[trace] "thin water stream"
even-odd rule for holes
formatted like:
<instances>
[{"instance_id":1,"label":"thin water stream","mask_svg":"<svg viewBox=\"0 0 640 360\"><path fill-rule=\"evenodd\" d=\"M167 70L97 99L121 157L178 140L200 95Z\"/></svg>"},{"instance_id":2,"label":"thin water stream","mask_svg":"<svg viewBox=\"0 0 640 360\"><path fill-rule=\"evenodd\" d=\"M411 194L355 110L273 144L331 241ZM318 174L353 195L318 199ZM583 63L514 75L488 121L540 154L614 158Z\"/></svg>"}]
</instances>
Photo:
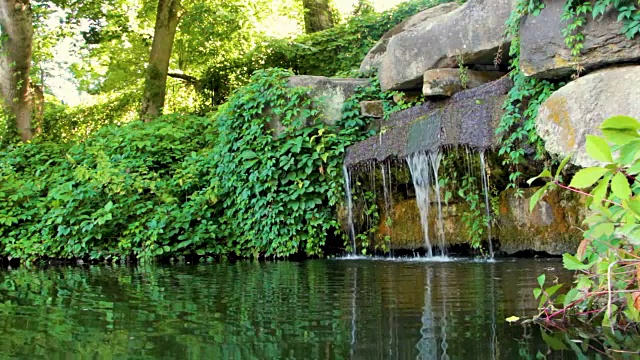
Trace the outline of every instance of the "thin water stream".
<instances>
[{"instance_id":1,"label":"thin water stream","mask_svg":"<svg viewBox=\"0 0 640 360\"><path fill-rule=\"evenodd\" d=\"M493 259L494 255L492 235L491 218L491 211L489 197L489 183L486 169L485 156L484 150L479 152L481 175L482 182L485 204L485 213L487 225L487 234L489 249L490 258Z\"/></svg>"},{"instance_id":2,"label":"thin water stream","mask_svg":"<svg viewBox=\"0 0 640 360\"><path fill-rule=\"evenodd\" d=\"M345 191L347 211L347 219L348 223L350 240L352 241L352 253L357 255L357 249L355 229L354 225L353 212L353 203L351 187L351 179L350 170L343 164L343 170L345 182Z\"/></svg>"}]
</instances>

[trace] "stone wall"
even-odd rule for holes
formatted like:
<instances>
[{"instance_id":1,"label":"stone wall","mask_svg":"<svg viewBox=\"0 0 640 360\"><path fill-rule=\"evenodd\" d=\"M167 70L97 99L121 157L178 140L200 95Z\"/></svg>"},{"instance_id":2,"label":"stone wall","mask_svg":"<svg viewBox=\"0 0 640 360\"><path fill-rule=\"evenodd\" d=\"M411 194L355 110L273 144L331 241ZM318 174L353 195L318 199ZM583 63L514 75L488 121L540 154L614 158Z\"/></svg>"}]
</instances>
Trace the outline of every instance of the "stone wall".
<instances>
[{"instance_id":1,"label":"stone wall","mask_svg":"<svg viewBox=\"0 0 640 360\"><path fill-rule=\"evenodd\" d=\"M345 164L349 166L392 159L403 162L405 157L420 151L431 151L459 147L485 152L488 157L500 158L495 130L504 114L503 105L512 83L506 79L495 81L508 70L510 39L505 37L505 23L514 9L516 0L469 0L463 5L448 3L414 16L385 35L368 54L360 67L363 74L378 69L378 76L383 90L403 90L409 97L421 92L428 100L423 104L391 116L390 121L379 126L386 131L348 148ZM561 18L566 0L548 0L538 16L528 15L520 23L520 69L524 75L553 82L559 89L540 106L535 123L537 132L543 138L548 153L562 157L573 153L572 165L590 166L598 164L589 159L584 149L586 134L599 134L598 125L612 115L627 115L640 118L640 35L631 40L621 33L623 24L617 21L617 13L610 8L594 20L590 14L581 30L586 35L581 55L575 58L566 46L563 31L568 23ZM493 162L488 170L493 174L492 185L499 194L499 207L495 209L493 234L499 251L509 254L525 251L540 251L555 255L575 251L582 238L581 224L586 215L584 199L568 191L550 192L530 213L529 200L535 190L522 183L524 197L516 197L513 190L504 190L510 173L521 170L524 178L537 175L545 165L532 160L535 149L524 148L524 155L529 161L517 169L503 165L503 158ZM391 214L383 215L376 233L378 243L390 236L392 249L410 250L425 247L416 199L395 194ZM448 246L468 243L467 231L461 217L469 205L459 202L445 206L443 223ZM429 229L436 229L436 211L433 203L429 221ZM403 190L413 186L410 180L402 185ZM568 180L575 166L564 175ZM387 216L391 217L392 227L387 226Z\"/></svg>"}]
</instances>

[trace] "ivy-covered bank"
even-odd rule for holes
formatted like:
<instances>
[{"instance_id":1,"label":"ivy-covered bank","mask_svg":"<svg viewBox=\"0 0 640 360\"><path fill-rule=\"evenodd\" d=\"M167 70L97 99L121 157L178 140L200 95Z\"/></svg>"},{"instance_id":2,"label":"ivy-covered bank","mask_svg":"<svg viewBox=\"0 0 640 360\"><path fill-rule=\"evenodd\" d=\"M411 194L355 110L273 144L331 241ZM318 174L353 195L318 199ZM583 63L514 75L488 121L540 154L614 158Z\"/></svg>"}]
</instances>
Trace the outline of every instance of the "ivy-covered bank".
<instances>
[{"instance_id":1,"label":"ivy-covered bank","mask_svg":"<svg viewBox=\"0 0 640 360\"><path fill-rule=\"evenodd\" d=\"M342 157L345 148L368 134L367 121L360 116L359 101L385 97L388 101L391 94L382 94L376 85L361 90L345 103L342 120L333 125L325 124L306 88L289 88L286 83L287 71L275 69L256 72L249 85L238 90L218 112L208 117L169 115L150 123L135 122L122 126L107 126L94 133L85 141L74 145L45 141L37 141L8 147L0 152L0 245L4 256L29 261L48 258L65 259L79 258L109 260L191 255L259 257L282 257L297 254L320 255L328 237L342 239L336 219L335 206L343 198ZM276 133L269 127L271 117L277 117L285 129Z\"/></svg>"}]
</instances>

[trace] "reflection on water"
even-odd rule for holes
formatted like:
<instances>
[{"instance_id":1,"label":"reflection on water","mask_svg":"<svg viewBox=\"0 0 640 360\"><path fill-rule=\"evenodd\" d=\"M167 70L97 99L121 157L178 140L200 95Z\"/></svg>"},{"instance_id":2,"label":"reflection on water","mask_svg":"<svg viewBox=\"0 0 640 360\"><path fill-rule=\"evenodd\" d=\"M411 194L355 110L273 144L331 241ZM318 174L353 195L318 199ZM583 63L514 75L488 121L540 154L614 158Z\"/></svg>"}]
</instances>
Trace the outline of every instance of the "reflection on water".
<instances>
[{"instance_id":1,"label":"reflection on water","mask_svg":"<svg viewBox=\"0 0 640 360\"><path fill-rule=\"evenodd\" d=\"M575 358L573 351L552 351L542 339L539 329L507 324L504 319L510 315L526 316L536 312L531 292L538 274L546 271L548 279L558 278L566 283L570 277L556 260L507 260L494 262L454 261L388 261L344 259L269 263L243 262L195 266L116 268L100 266L82 267L63 267L40 270L23 269L0 272L0 358L62 357L104 358L309 359L534 359L539 351L550 359Z\"/></svg>"}]
</instances>

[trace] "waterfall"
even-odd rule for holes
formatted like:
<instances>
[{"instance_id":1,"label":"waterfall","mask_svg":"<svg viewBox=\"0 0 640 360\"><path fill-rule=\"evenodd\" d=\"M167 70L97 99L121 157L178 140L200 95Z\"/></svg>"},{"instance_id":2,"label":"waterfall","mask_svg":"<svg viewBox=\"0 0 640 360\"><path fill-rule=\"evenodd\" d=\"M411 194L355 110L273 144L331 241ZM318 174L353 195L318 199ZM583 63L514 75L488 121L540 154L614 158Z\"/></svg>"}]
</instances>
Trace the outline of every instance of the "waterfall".
<instances>
[{"instance_id":1,"label":"waterfall","mask_svg":"<svg viewBox=\"0 0 640 360\"><path fill-rule=\"evenodd\" d=\"M439 168L442 158L442 154L438 151L428 153L433 172L434 178L435 191L437 203L438 216L437 227L437 235L440 242L440 246L441 254L445 255L446 248L445 243L444 222L443 217L441 197L440 191L439 176L438 177Z\"/></svg>"},{"instance_id":2,"label":"waterfall","mask_svg":"<svg viewBox=\"0 0 640 360\"><path fill-rule=\"evenodd\" d=\"M383 192L385 207L385 213L388 221L392 219L392 211L393 207L392 200L391 177L391 164L386 161L380 164L380 170L382 175L383 187ZM391 245L391 241L392 225L387 227L389 240L388 247L389 245L389 251L392 255ZM384 225L389 225L388 223Z\"/></svg>"},{"instance_id":3,"label":"waterfall","mask_svg":"<svg viewBox=\"0 0 640 360\"><path fill-rule=\"evenodd\" d=\"M479 152L480 159L481 175L484 195L485 201L485 209L487 224L488 241L489 247L490 258L493 259L494 257L494 253L492 241L491 215L489 199L489 191L488 178L486 168L485 157L484 150Z\"/></svg>"},{"instance_id":4,"label":"waterfall","mask_svg":"<svg viewBox=\"0 0 640 360\"><path fill-rule=\"evenodd\" d=\"M433 253L429 235L429 212L430 202L429 198L430 182L430 178L429 173L430 169L428 156L426 152L418 152L407 156L407 162L409 166L416 195L416 199L420 214L421 225L422 227L426 252L428 257L432 257Z\"/></svg>"},{"instance_id":5,"label":"waterfall","mask_svg":"<svg viewBox=\"0 0 640 360\"><path fill-rule=\"evenodd\" d=\"M353 205L351 187L351 177L350 172L346 165L343 165L343 170L345 181L345 189L347 205L347 215L348 219L349 235L352 242L352 251L355 256L357 253L357 249L355 231L353 217Z\"/></svg>"}]
</instances>

